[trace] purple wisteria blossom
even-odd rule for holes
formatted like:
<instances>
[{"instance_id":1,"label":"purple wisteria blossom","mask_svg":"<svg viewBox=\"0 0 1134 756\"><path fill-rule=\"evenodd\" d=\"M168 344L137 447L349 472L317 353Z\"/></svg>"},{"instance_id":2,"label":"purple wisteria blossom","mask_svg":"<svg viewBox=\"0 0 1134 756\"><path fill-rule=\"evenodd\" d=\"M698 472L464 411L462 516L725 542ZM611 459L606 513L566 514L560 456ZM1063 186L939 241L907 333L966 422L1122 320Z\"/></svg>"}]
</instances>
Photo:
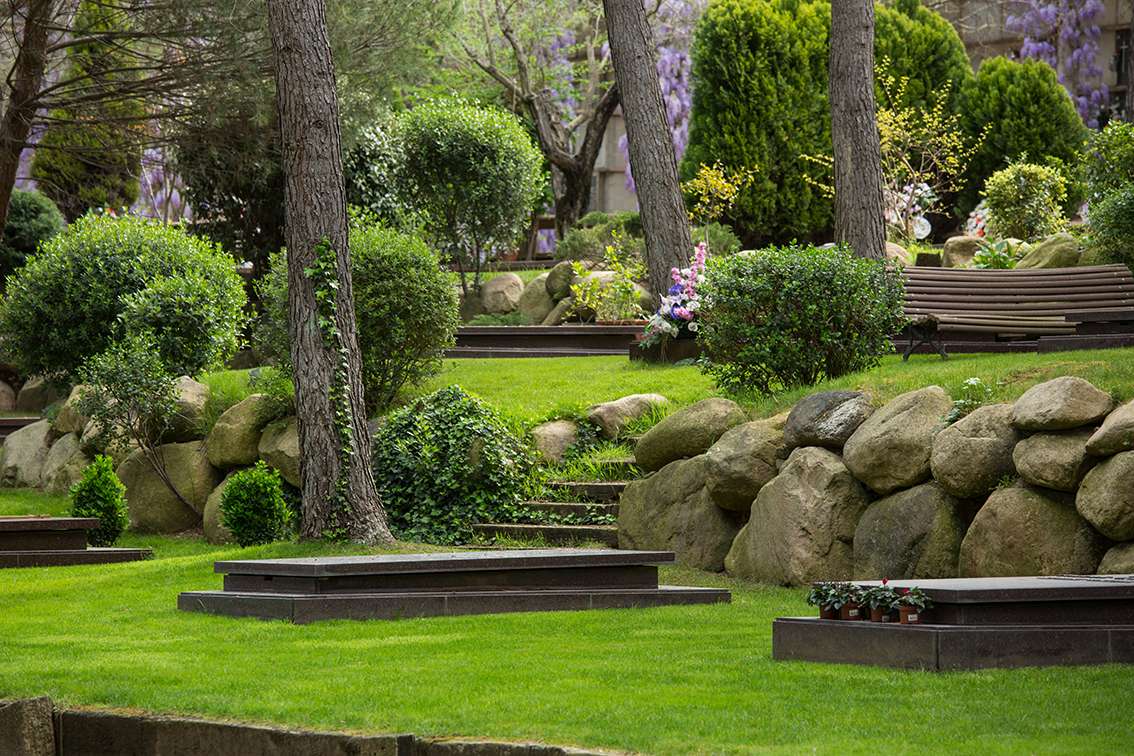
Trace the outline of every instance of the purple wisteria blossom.
<instances>
[{"instance_id":1,"label":"purple wisteria blossom","mask_svg":"<svg viewBox=\"0 0 1134 756\"><path fill-rule=\"evenodd\" d=\"M1102 0L1056 0L1050 3L1039 0L1023 0L1021 13L1008 16L1005 24L1009 30L1023 35L1024 40L1019 52L1021 58L1032 58L1046 62L1056 71L1060 82L1070 94L1080 115L1090 127L1097 128L1099 113L1109 99L1108 88L1101 81L1103 72L1097 61L1101 34L1098 19L1104 9Z\"/></svg>"}]
</instances>

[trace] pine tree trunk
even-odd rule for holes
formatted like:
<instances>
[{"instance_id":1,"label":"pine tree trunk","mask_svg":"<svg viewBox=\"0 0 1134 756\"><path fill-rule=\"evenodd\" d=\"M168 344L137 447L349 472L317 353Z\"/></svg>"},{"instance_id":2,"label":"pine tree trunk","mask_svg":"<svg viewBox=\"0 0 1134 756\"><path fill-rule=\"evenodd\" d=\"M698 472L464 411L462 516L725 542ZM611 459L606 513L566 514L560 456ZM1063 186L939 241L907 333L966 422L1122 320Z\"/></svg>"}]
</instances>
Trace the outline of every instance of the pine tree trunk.
<instances>
[{"instance_id":1,"label":"pine tree trunk","mask_svg":"<svg viewBox=\"0 0 1134 756\"><path fill-rule=\"evenodd\" d=\"M27 12L18 52L14 62L10 79L12 88L0 125L0 239L7 220L10 201L17 175L21 154L27 141L36 111L35 97L42 86L47 61L48 25L53 15L55 0L32 0L27 6Z\"/></svg>"},{"instance_id":2,"label":"pine tree trunk","mask_svg":"<svg viewBox=\"0 0 1134 756\"><path fill-rule=\"evenodd\" d=\"M268 0L268 13L274 56L285 180L286 223L285 228L289 270L289 324L295 380L303 505L302 538L345 536L367 544L393 541L376 489L370 462L370 435L364 406L351 279L339 115L324 0ZM330 344L320 324L314 286L305 271L316 261L317 247L325 241L333 247L338 284L336 313L337 337ZM343 391L341 400L335 401L336 385Z\"/></svg>"},{"instance_id":3,"label":"pine tree trunk","mask_svg":"<svg viewBox=\"0 0 1134 756\"><path fill-rule=\"evenodd\" d=\"M847 243L855 253L863 257L880 259L884 257L885 243L880 144L875 111L873 73L874 11L873 0L832 0L829 69L829 97L831 106L835 188L835 241Z\"/></svg>"},{"instance_id":4,"label":"pine tree trunk","mask_svg":"<svg viewBox=\"0 0 1134 756\"><path fill-rule=\"evenodd\" d=\"M692 245L689 223L680 188L676 159L657 72L656 48L641 0L604 0L608 36L626 124L630 161L633 169L645 238L649 286L654 293L663 294L671 285L670 270L688 266Z\"/></svg>"}]
</instances>

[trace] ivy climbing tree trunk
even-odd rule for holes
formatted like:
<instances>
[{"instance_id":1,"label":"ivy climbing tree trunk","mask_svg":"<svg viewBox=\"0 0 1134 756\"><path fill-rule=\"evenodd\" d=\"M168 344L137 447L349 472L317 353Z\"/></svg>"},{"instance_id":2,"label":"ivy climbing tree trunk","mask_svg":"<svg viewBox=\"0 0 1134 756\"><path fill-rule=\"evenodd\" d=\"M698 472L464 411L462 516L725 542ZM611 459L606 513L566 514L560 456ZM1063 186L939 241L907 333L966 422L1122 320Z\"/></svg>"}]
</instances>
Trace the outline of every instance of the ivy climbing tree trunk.
<instances>
[{"instance_id":1,"label":"ivy climbing tree trunk","mask_svg":"<svg viewBox=\"0 0 1134 756\"><path fill-rule=\"evenodd\" d=\"M646 260L651 291L661 295L672 285L670 272L673 267L682 268L688 266L692 245L689 223L681 192L673 143L657 73L657 52L642 0L604 0L608 37L625 119L630 161L633 168L646 247Z\"/></svg>"},{"instance_id":2,"label":"ivy climbing tree trunk","mask_svg":"<svg viewBox=\"0 0 1134 756\"><path fill-rule=\"evenodd\" d=\"M874 89L874 0L832 0L829 65L829 97L831 107L835 189L835 241L847 243L861 257L883 259L885 247L880 141L875 112Z\"/></svg>"},{"instance_id":3,"label":"ivy climbing tree trunk","mask_svg":"<svg viewBox=\"0 0 1134 756\"><path fill-rule=\"evenodd\" d=\"M302 538L345 538L371 544L392 541L385 513L378 496L370 463L370 436L364 406L351 277L338 103L326 21L325 0L268 0L268 11L273 50L285 180L285 237L288 250L289 326L295 381L303 505Z\"/></svg>"}]
</instances>

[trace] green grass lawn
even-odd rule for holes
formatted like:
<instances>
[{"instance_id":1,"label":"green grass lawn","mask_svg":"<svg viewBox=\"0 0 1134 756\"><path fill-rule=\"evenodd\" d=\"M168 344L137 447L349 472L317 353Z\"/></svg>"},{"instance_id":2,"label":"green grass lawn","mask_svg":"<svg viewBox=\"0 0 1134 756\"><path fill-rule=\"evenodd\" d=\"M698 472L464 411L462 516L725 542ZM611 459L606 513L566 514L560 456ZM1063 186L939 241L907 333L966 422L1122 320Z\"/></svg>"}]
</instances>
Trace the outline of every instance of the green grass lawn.
<instances>
[{"instance_id":1,"label":"green grass lawn","mask_svg":"<svg viewBox=\"0 0 1134 756\"><path fill-rule=\"evenodd\" d=\"M221 587L213 560L345 553L351 549L292 543L246 549L210 546L198 540L127 536L122 545L151 545L157 558L149 562L101 566L6 570L0 573L0 697L49 695L62 704L133 709L317 728L515 739L654 753L848 752L1113 753L1129 749L1130 723L1125 704L1134 696L1132 668L1119 666L936 674L845 666L771 662L770 623L775 616L806 612L801 591L769 588L684 569L665 569L663 578L670 583L727 586L735 595L732 605L360 622L332 621L307 626L183 613L174 609L178 591ZM0 493L0 512L65 511L62 499L18 491Z\"/></svg>"}]
</instances>

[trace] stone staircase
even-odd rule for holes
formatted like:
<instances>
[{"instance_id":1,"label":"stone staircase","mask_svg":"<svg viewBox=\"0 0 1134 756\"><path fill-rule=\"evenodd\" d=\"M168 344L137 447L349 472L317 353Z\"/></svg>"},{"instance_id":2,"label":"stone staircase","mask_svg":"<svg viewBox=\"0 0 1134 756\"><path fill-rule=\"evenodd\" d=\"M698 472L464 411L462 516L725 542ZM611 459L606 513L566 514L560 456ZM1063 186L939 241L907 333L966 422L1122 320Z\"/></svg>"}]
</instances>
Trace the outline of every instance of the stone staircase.
<instances>
[{"instance_id":1,"label":"stone staircase","mask_svg":"<svg viewBox=\"0 0 1134 756\"><path fill-rule=\"evenodd\" d=\"M618 546L617 517L620 497L629 480L639 476L631 458L594 461L595 466L603 469L603 478L617 476L622 480L552 481L545 485L545 498L524 502L522 506L523 514L514 522L494 522L474 525L475 532L482 537L494 541L501 538L559 546L595 543L614 548Z\"/></svg>"}]
</instances>

